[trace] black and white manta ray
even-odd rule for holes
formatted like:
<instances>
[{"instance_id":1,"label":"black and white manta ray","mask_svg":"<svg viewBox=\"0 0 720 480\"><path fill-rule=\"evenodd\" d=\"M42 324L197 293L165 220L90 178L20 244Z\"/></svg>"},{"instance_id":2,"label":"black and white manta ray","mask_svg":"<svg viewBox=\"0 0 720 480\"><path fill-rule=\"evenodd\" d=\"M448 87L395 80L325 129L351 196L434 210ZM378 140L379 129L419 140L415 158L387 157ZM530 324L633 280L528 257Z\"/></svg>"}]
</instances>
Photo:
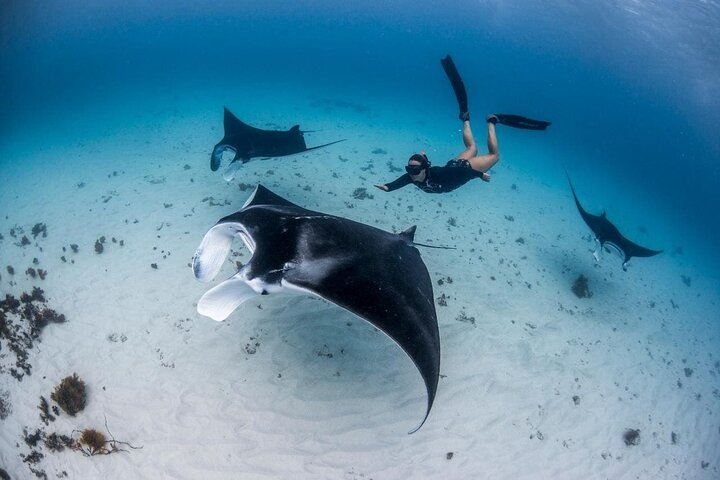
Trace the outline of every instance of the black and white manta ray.
<instances>
[{"instance_id":1,"label":"black and white manta ray","mask_svg":"<svg viewBox=\"0 0 720 480\"><path fill-rule=\"evenodd\" d=\"M568 175L567 177L570 187L577 207L581 216L593 233L596 241L600 243L600 251L604 245L610 245L620 252L623 258L622 270L627 270L627 266L631 257L648 257L656 255L663 252L646 248L635 243L623 236L615 225L608 220L604 211L601 215L594 215L587 212L581 205ZM600 258L597 251L594 254L596 260Z\"/></svg>"},{"instance_id":2,"label":"black and white manta ray","mask_svg":"<svg viewBox=\"0 0 720 480\"><path fill-rule=\"evenodd\" d=\"M396 235L352 220L308 210L293 204L259 184L241 210L222 219L206 233L193 258L193 269L196 279L209 282L218 274L229 252L234 237L239 236L252 254L251 260L233 276L205 293L198 302L197 309L199 313L219 321L224 320L242 303L256 296L274 293L302 293L315 295L350 311L383 331L405 351L419 370L427 390L427 409L420 428L430 412L435 396L439 377L440 343L431 279L414 243L415 226Z\"/></svg>"},{"instance_id":3,"label":"black and white manta ray","mask_svg":"<svg viewBox=\"0 0 720 480\"><path fill-rule=\"evenodd\" d=\"M306 145L303 134L298 125L295 125L287 131L264 130L256 128L246 124L240 120L225 107L224 112L224 136L220 142L216 144L211 155L211 171L217 171L221 165L224 151L231 150L235 155L223 175L226 180L231 180L240 166L255 157L274 157L285 156L325 147L343 141L341 140L309 148Z\"/></svg>"}]
</instances>

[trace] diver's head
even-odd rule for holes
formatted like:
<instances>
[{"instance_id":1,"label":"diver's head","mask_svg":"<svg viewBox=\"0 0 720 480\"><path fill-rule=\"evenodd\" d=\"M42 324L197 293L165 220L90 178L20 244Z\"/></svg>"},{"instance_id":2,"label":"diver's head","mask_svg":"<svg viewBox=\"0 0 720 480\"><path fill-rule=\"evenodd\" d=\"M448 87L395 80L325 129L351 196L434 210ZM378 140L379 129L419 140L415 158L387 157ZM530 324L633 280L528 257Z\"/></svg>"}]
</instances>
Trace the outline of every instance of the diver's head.
<instances>
[{"instance_id":1,"label":"diver's head","mask_svg":"<svg viewBox=\"0 0 720 480\"><path fill-rule=\"evenodd\" d=\"M406 172L412 176L416 176L421 174L424 170L430 166L430 162L425 153L423 152L414 154L408 159L408 163L405 168Z\"/></svg>"}]
</instances>

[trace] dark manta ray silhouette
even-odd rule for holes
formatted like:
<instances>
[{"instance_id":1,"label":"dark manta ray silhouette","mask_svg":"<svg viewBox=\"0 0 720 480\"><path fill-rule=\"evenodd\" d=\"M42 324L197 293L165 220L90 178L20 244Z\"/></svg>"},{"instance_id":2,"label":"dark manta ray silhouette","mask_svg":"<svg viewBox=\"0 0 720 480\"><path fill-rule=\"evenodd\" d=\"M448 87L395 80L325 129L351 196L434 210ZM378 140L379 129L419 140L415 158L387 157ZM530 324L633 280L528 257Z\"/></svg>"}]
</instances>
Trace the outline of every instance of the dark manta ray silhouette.
<instances>
[{"instance_id":1,"label":"dark manta ray silhouette","mask_svg":"<svg viewBox=\"0 0 720 480\"><path fill-rule=\"evenodd\" d=\"M662 253L663 251L652 250L641 246L631 241L622 235L616 226L608 220L604 211L601 215L594 215L587 212L581 205L568 175L566 174L577 207L581 216L593 233L601 248L606 244L610 245L617 249L623 257L623 270L627 270L627 266L631 257L650 257ZM596 259L598 258L597 252L595 253Z\"/></svg>"},{"instance_id":2,"label":"dark manta ray silhouette","mask_svg":"<svg viewBox=\"0 0 720 480\"><path fill-rule=\"evenodd\" d=\"M440 345L432 285L428 271L413 243L415 231L414 226L397 235L351 220L308 210L293 204L259 184L241 210L222 219L206 233L193 258L193 269L196 279L209 282L217 275L229 252L233 238L239 235L252 254L251 260L233 276L205 293L198 302L197 311L218 321L225 319L243 302L258 295L274 293L303 293L315 295L350 311L383 331L405 351L419 370L427 390L427 410L422 422L413 432L420 428L430 412L435 396L439 377Z\"/></svg>"},{"instance_id":3,"label":"dark manta ray silhouette","mask_svg":"<svg viewBox=\"0 0 720 480\"><path fill-rule=\"evenodd\" d=\"M289 155L324 147L344 140L340 140L309 148L306 145L303 134L298 124L286 131L265 130L256 128L246 124L240 120L225 107L224 112L224 136L220 142L216 144L211 155L211 171L217 171L222 162L222 155L225 150L232 150L235 154L231 164L241 161L235 167L245 163L254 157L276 157Z\"/></svg>"}]
</instances>

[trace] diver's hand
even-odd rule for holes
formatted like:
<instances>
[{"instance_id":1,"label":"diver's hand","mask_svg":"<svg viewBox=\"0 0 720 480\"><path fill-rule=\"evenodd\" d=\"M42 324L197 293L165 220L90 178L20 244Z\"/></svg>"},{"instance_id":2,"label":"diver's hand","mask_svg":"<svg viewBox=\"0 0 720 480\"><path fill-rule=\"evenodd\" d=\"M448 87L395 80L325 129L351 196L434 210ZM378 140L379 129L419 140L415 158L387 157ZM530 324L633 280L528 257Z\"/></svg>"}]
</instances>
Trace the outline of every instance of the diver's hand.
<instances>
[{"instance_id":1,"label":"diver's hand","mask_svg":"<svg viewBox=\"0 0 720 480\"><path fill-rule=\"evenodd\" d=\"M388 185L382 184L375 184L374 186L379 189L384 190L382 191L388 192L389 190L387 186Z\"/></svg>"},{"instance_id":2,"label":"diver's hand","mask_svg":"<svg viewBox=\"0 0 720 480\"><path fill-rule=\"evenodd\" d=\"M486 182L490 182L491 178L491 175L488 174L483 172L481 178L482 180Z\"/></svg>"}]
</instances>

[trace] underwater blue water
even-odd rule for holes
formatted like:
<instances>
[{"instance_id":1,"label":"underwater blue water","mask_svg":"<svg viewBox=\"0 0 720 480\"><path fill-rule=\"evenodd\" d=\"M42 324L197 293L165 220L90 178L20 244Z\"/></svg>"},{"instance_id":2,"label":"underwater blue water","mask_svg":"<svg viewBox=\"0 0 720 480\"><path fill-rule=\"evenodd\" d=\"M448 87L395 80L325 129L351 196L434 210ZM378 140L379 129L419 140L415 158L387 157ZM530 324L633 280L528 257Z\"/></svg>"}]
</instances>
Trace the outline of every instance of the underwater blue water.
<instances>
[{"instance_id":1,"label":"underwater blue water","mask_svg":"<svg viewBox=\"0 0 720 480\"><path fill-rule=\"evenodd\" d=\"M202 97L203 90L264 84L291 91L306 85L349 101L370 97L406 109L430 126L454 113L454 99L437 61L451 52L466 79L474 119L498 109L553 120L552 135L536 146L558 162L546 167L553 177L565 167L606 172L599 181L616 178L657 207L655 214L681 223L691 236L703 237L709 246L720 242L720 217L713 208L720 203L720 134L720 6L718 2L564 1L543 2L461 1L450 6L442 2L364 2L346 6L333 1L269 2L96 2L86 1L2 2L0 25L0 146L23 144L23 134L42 131L45 138L61 143L66 120L101 108L108 109L170 89ZM614 181L596 187L614 198Z\"/></svg>"},{"instance_id":2,"label":"underwater blue water","mask_svg":"<svg viewBox=\"0 0 720 480\"><path fill-rule=\"evenodd\" d=\"M472 436L478 409L491 408L488 441L502 440L515 446L496 462L534 477L547 450L570 450L554 437L539 448L518 442L530 411L549 397L555 405L584 383L591 412L552 407L563 428L575 427L575 419L601 426L580 429L573 459L587 471L637 473L655 458L675 462L675 471L695 472L717 456L717 425L711 424L717 400L717 292L720 232L720 2L691 0L401 1L155 1L29 0L0 2L0 217L5 219L0 257L4 286L14 291L32 280L4 274L10 261L24 266L34 254L54 272L43 285L71 320L56 344L95 358L96 338L127 331L135 366L154 369L148 379L168 379L174 372L157 373L157 353L166 341L178 382L197 376L225 395L228 380L258 412L270 401L246 385L267 386L266 372L284 372L275 395L285 401L270 436L259 435L262 460L278 461L271 439L285 438L308 458L323 450L335 461L333 448L306 449L310 427L286 430L298 412L324 413L307 402L345 396L350 387L376 398L383 389L400 398L415 385L424 395L412 368L407 377L375 371L367 382L366 356L377 355L377 364L393 364L394 345L378 354L374 330L366 330L367 345L343 360L342 388L328 388L336 363L317 373L306 365L326 359L312 350L317 342L344 345L348 323L336 321L339 309L280 299L236 313L235 320L217 325L203 317L177 337L208 285L195 282L188 263L202 235L218 218L239 209L258 181L305 207L339 214L395 231L417 224L417 241L458 248L421 250L434 282L443 344L444 401L456 400L432 427L465 437L479 457L490 452ZM484 116L490 112L517 113L554 122L545 133L497 127L502 157L488 186L480 182L432 199L412 186L389 196L375 191L371 184L392 179L409 154L426 147L434 163L441 164L461 150L456 101L438 60L451 53L466 83L476 137L484 144ZM309 146L345 138L349 141L306 155L247 163L230 184L208 171L209 153L221 136L223 104L249 123L266 129L302 125ZM564 171L571 175L581 201L594 214L604 208L630 238L667 253L652 259L636 259L638 268L624 273L616 256L594 263L588 231L573 206ZM635 423L643 418L643 449L596 468L627 418ZM52 233L44 250L23 249L5 232L46 220ZM357 441L371 465L379 451L400 468L428 457L421 442L415 456L382 443L373 451L363 437ZM164 399L189 390L199 405L205 401L196 385L168 388L158 381L155 409L191 431ZM260 331L264 336L260 355L238 372L221 370L239 357L236 347ZM579 271L590 277L594 299L577 300L568 287ZM70 241L83 245L76 264L59 264L56 253ZM127 239L123 250L111 243L103 256L91 250L98 234ZM129 369L111 379L135 396L139 385ZM133 280L162 274L149 290L129 293ZM670 428L681 432L680 450L655 449L655 440L668 446ZM113 343L106 364L128 354ZM355 201L352 190L363 187L375 197ZM520 399L510 413L497 399ZM337 422L332 442L349 433ZM578 456L585 448L584 434L594 459ZM291 339L290 354L274 353ZM173 459L194 456L171 448ZM203 347L217 356L208 363ZM304 390L308 377L318 389ZM630 400L628 385L640 393ZM232 415L217 422L236 423ZM173 325L176 310L183 320Z\"/></svg>"}]
</instances>

